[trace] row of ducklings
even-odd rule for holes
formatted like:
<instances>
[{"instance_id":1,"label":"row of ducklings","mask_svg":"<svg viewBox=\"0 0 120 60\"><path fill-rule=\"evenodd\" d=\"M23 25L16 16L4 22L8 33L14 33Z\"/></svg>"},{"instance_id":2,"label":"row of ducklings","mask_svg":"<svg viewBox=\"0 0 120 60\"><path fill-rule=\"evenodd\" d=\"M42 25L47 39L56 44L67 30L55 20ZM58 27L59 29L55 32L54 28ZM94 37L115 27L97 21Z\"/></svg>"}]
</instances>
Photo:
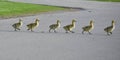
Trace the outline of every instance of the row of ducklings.
<instances>
[{"instance_id":1,"label":"row of ducklings","mask_svg":"<svg viewBox=\"0 0 120 60\"><path fill-rule=\"evenodd\" d=\"M84 34L84 32L89 32L87 33L91 34L91 32L94 28L94 22L95 21L91 20L89 25L87 26L82 27L83 31L82 30L82 34ZM67 34L69 32L74 33L74 31L71 31L75 28L75 24L76 20L73 19L71 24L64 26L63 28L66 32ZM39 21L37 18L34 23L30 23L26 25L28 29L26 30L29 30L34 31L32 30L39 26ZM112 22L111 26L106 27L104 30L107 34L108 35L112 34L112 32L115 28L115 22L113 19ZM49 31L50 33L52 29L55 33L57 29L60 28L60 23L61 23L58 19L56 24L53 24L49 26ZM20 30L20 28L22 25L23 24L21 19L20 18L18 23L15 23L11 26L16 30L14 31Z\"/></svg>"}]
</instances>

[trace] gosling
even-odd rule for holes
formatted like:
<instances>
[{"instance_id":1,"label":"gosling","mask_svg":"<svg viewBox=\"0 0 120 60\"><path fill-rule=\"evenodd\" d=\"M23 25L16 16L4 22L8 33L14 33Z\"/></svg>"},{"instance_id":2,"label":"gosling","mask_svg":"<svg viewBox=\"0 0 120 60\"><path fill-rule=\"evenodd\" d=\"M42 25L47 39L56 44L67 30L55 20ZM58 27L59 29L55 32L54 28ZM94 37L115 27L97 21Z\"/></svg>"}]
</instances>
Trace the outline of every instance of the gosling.
<instances>
[{"instance_id":1,"label":"gosling","mask_svg":"<svg viewBox=\"0 0 120 60\"><path fill-rule=\"evenodd\" d=\"M75 24L76 20L73 19L72 22L72 24L67 25L63 27L67 34L69 32L74 33L74 31L71 31L75 28Z\"/></svg>"},{"instance_id":2,"label":"gosling","mask_svg":"<svg viewBox=\"0 0 120 60\"><path fill-rule=\"evenodd\" d=\"M21 19L20 18L18 23L15 23L11 26L16 30L14 31L20 30L20 26L21 27L23 23Z\"/></svg>"},{"instance_id":3,"label":"gosling","mask_svg":"<svg viewBox=\"0 0 120 60\"><path fill-rule=\"evenodd\" d=\"M115 28L115 22L116 21L112 20L111 26L106 27L104 30L106 33L107 31L107 35L113 34L112 33L112 32Z\"/></svg>"},{"instance_id":4,"label":"gosling","mask_svg":"<svg viewBox=\"0 0 120 60\"><path fill-rule=\"evenodd\" d=\"M60 29L60 23L62 23L58 20L57 19L57 24L53 24L49 26L50 30L49 28L49 32L51 32L51 30L54 30L55 34L56 32L56 31L59 27Z\"/></svg>"},{"instance_id":5,"label":"gosling","mask_svg":"<svg viewBox=\"0 0 120 60\"><path fill-rule=\"evenodd\" d=\"M37 18L34 23L31 23L27 25L27 27L28 29L26 30L31 30L33 33L33 29L34 29L39 26L39 20Z\"/></svg>"},{"instance_id":6,"label":"gosling","mask_svg":"<svg viewBox=\"0 0 120 60\"><path fill-rule=\"evenodd\" d=\"M89 31L92 31L94 28L94 23L93 25L94 21L92 19L90 22L90 25L82 27L83 31L82 30L82 34L84 34L84 32L88 32L89 34L93 34Z\"/></svg>"}]
</instances>

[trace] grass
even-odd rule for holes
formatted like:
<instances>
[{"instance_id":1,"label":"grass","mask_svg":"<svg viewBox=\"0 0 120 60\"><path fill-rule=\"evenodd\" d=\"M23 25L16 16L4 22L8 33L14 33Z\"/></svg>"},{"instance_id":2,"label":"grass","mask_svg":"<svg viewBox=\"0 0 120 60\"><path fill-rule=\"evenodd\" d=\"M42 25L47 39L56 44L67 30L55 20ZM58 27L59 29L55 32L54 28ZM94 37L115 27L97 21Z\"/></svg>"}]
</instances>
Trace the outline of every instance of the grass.
<instances>
[{"instance_id":1,"label":"grass","mask_svg":"<svg viewBox=\"0 0 120 60\"><path fill-rule=\"evenodd\" d=\"M7 0L0 0L1 1L9 1Z\"/></svg>"},{"instance_id":2,"label":"grass","mask_svg":"<svg viewBox=\"0 0 120 60\"><path fill-rule=\"evenodd\" d=\"M45 12L53 11L60 10L64 10L65 8L56 7L54 6L48 6L36 4L24 3L16 2L12 2L8 1L0 0L0 18L7 18L21 16L31 15L35 14L39 14Z\"/></svg>"},{"instance_id":3,"label":"grass","mask_svg":"<svg viewBox=\"0 0 120 60\"><path fill-rule=\"evenodd\" d=\"M93 0L95 1L99 1L110 2L120 2L120 0Z\"/></svg>"}]
</instances>

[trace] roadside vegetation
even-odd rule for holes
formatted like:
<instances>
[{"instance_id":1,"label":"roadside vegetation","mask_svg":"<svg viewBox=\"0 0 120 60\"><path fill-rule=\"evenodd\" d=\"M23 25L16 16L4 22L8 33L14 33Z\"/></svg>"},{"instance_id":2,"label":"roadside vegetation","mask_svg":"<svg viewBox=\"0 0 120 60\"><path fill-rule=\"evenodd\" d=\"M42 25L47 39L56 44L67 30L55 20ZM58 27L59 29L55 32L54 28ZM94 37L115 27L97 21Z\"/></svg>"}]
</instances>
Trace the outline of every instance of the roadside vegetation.
<instances>
[{"instance_id":1,"label":"roadside vegetation","mask_svg":"<svg viewBox=\"0 0 120 60\"><path fill-rule=\"evenodd\" d=\"M110 2L120 2L120 0L93 0L95 1L99 1Z\"/></svg>"},{"instance_id":2,"label":"roadside vegetation","mask_svg":"<svg viewBox=\"0 0 120 60\"><path fill-rule=\"evenodd\" d=\"M26 3L16 2L12 2L5 0L0 0L0 18L7 18L21 16L31 15L38 14L45 12L53 11L64 10L65 8L58 7L52 6L43 5L35 4Z\"/></svg>"}]
</instances>

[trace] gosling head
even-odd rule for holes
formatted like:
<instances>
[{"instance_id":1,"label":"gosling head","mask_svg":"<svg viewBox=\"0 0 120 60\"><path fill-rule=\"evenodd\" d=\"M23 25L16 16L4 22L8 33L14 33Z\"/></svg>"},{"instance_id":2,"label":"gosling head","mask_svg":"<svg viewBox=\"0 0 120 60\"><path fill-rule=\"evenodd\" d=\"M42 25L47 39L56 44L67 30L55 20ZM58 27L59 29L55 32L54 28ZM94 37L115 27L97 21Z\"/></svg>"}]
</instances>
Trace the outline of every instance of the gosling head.
<instances>
[{"instance_id":1,"label":"gosling head","mask_svg":"<svg viewBox=\"0 0 120 60\"><path fill-rule=\"evenodd\" d=\"M37 18L35 22L39 22L40 20L38 20Z\"/></svg>"},{"instance_id":2,"label":"gosling head","mask_svg":"<svg viewBox=\"0 0 120 60\"><path fill-rule=\"evenodd\" d=\"M76 22L75 18L74 20L73 18L72 22Z\"/></svg>"},{"instance_id":3,"label":"gosling head","mask_svg":"<svg viewBox=\"0 0 120 60\"><path fill-rule=\"evenodd\" d=\"M113 21L112 19L112 23L115 23L114 19Z\"/></svg>"},{"instance_id":4,"label":"gosling head","mask_svg":"<svg viewBox=\"0 0 120 60\"><path fill-rule=\"evenodd\" d=\"M57 23L61 23L61 21L59 20L57 20Z\"/></svg>"},{"instance_id":5,"label":"gosling head","mask_svg":"<svg viewBox=\"0 0 120 60\"><path fill-rule=\"evenodd\" d=\"M115 25L115 21L113 19L111 24L114 25Z\"/></svg>"},{"instance_id":6,"label":"gosling head","mask_svg":"<svg viewBox=\"0 0 120 60\"><path fill-rule=\"evenodd\" d=\"M95 22L92 20L91 19L90 24L93 24Z\"/></svg>"},{"instance_id":7,"label":"gosling head","mask_svg":"<svg viewBox=\"0 0 120 60\"><path fill-rule=\"evenodd\" d=\"M19 18L19 22L22 22L21 18L20 20Z\"/></svg>"},{"instance_id":8,"label":"gosling head","mask_svg":"<svg viewBox=\"0 0 120 60\"><path fill-rule=\"evenodd\" d=\"M22 21L22 19L19 19L19 21Z\"/></svg>"}]
</instances>

